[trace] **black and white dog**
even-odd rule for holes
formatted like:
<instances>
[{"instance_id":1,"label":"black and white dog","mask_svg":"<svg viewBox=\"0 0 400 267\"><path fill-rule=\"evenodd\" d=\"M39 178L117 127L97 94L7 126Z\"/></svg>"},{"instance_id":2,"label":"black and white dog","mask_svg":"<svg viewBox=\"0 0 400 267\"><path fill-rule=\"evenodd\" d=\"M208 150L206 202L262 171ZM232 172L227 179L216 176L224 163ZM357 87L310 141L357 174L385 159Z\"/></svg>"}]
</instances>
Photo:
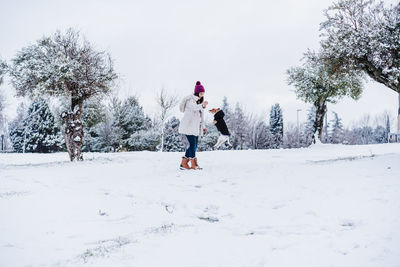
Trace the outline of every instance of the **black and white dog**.
<instances>
[{"instance_id":1,"label":"black and white dog","mask_svg":"<svg viewBox=\"0 0 400 267\"><path fill-rule=\"evenodd\" d=\"M216 144L213 147L213 149L217 149L222 145L228 142L228 145L232 146L229 140L230 134L228 128L224 119L225 114L224 113L220 108L214 108L210 110L209 110L213 115L214 113L214 120L213 122L221 134L218 139Z\"/></svg>"}]
</instances>

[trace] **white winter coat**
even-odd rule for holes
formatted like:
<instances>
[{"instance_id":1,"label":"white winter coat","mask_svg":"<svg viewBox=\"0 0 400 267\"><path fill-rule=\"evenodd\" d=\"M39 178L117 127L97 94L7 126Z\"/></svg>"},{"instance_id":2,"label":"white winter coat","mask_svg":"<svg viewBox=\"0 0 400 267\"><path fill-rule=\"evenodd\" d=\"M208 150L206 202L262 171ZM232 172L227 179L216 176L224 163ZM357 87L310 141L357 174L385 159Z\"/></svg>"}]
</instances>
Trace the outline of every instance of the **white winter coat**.
<instances>
[{"instance_id":1,"label":"white winter coat","mask_svg":"<svg viewBox=\"0 0 400 267\"><path fill-rule=\"evenodd\" d=\"M200 98L194 95L189 95L183 99L180 105L180 110L185 113L180 123L178 130L180 134L189 135L199 136L203 136L203 129L205 128L204 117L204 109L201 104L197 104L196 101Z\"/></svg>"}]
</instances>

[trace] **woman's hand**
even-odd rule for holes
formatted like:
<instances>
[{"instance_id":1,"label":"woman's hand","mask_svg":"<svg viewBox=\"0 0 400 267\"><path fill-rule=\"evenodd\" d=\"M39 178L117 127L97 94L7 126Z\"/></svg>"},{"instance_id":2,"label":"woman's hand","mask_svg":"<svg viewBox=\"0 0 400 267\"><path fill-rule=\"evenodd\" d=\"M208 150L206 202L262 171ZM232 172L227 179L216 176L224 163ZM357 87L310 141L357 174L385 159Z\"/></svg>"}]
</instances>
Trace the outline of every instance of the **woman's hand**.
<instances>
[{"instance_id":1,"label":"woman's hand","mask_svg":"<svg viewBox=\"0 0 400 267\"><path fill-rule=\"evenodd\" d=\"M205 128L203 129L204 133L207 133L209 131Z\"/></svg>"},{"instance_id":2,"label":"woman's hand","mask_svg":"<svg viewBox=\"0 0 400 267\"><path fill-rule=\"evenodd\" d=\"M204 101L202 105L204 109L205 108L206 108L208 104L208 101Z\"/></svg>"}]
</instances>

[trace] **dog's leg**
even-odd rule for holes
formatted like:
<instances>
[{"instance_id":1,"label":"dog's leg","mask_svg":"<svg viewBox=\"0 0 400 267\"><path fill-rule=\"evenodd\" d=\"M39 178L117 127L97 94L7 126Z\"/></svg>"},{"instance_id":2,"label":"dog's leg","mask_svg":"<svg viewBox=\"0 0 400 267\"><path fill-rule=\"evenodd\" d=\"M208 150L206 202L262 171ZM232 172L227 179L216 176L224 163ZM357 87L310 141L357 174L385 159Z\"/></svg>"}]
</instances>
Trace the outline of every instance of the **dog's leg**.
<instances>
[{"instance_id":1,"label":"dog's leg","mask_svg":"<svg viewBox=\"0 0 400 267\"><path fill-rule=\"evenodd\" d=\"M216 144L214 145L214 149L219 149L219 147L223 144L224 140L223 141L223 136L219 136L219 137Z\"/></svg>"},{"instance_id":2,"label":"dog's leg","mask_svg":"<svg viewBox=\"0 0 400 267\"><path fill-rule=\"evenodd\" d=\"M225 136L225 138L224 143L228 143L229 146L232 146L231 142L230 144L230 139L229 141L230 136Z\"/></svg>"}]
</instances>

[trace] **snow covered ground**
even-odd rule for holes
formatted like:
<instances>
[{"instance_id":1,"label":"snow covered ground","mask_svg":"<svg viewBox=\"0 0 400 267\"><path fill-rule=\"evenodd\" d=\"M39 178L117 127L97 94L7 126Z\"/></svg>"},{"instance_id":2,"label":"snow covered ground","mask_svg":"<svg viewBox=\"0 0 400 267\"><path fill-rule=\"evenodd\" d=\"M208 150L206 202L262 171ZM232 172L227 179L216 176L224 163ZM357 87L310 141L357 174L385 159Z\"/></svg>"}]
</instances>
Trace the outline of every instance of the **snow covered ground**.
<instances>
[{"instance_id":1,"label":"snow covered ground","mask_svg":"<svg viewBox=\"0 0 400 267\"><path fill-rule=\"evenodd\" d=\"M227 151L203 152L198 155L203 171L181 171L177 169L181 153L159 153L147 152L104 154L85 154L86 161L70 163L66 153L52 154L0 154L0 266L210 266L286 266L389 267L400 266L400 144L385 144L362 146L323 145L305 149L253 151Z\"/></svg>"}]
</instances>

